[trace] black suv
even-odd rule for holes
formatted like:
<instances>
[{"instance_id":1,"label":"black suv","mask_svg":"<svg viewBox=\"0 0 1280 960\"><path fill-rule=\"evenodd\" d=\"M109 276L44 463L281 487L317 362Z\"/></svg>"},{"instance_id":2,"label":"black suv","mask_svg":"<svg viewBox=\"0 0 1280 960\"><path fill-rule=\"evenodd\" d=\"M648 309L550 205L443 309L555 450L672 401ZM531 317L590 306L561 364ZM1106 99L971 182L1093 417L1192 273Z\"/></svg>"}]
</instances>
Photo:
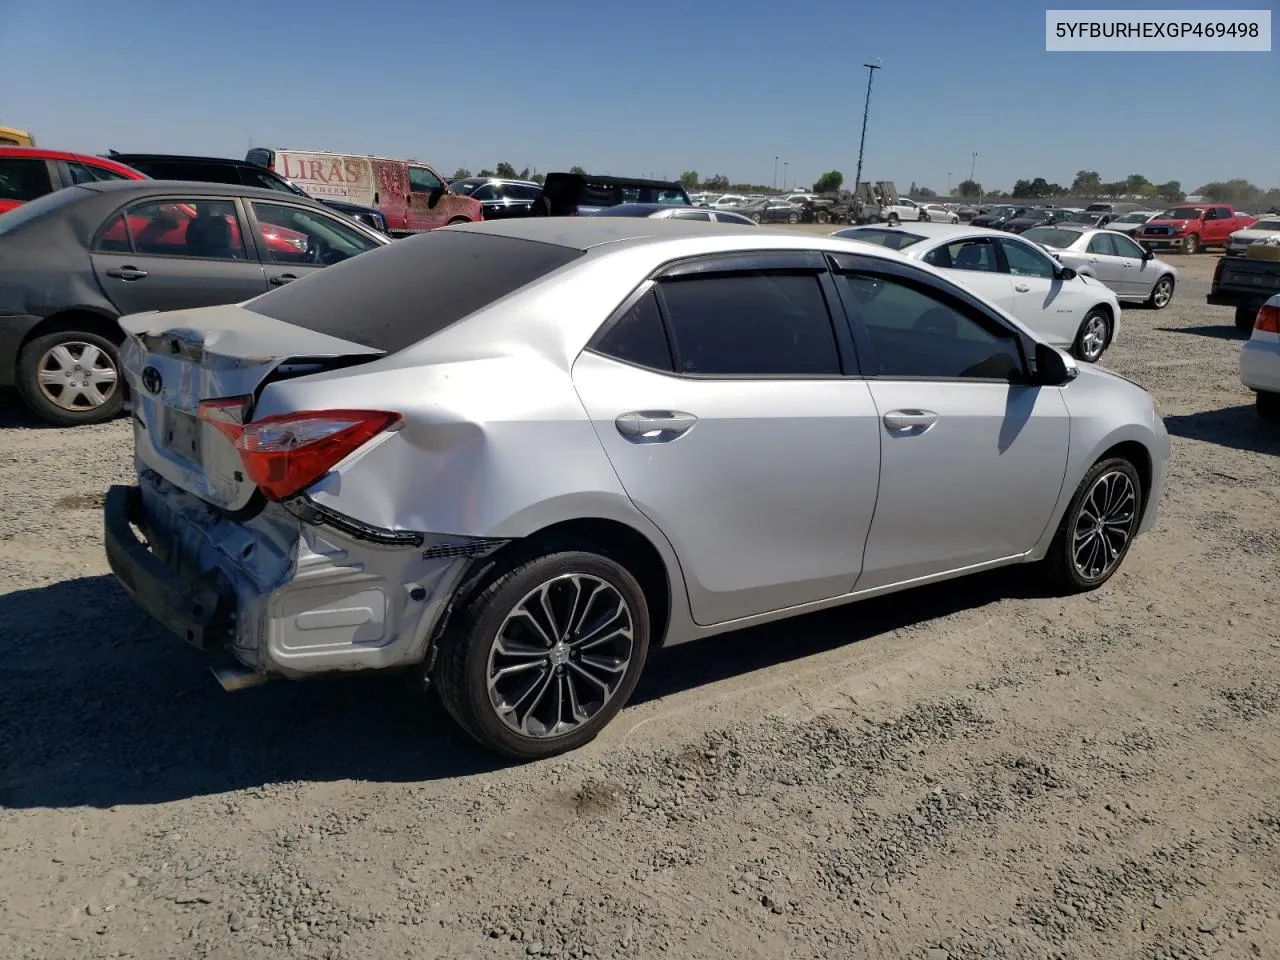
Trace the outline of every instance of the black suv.
<instances>
[{"instance_id":1,"label":"black suv","mask_svg":"<svg viewBox=\"0 0 1280 960\"><path fill-rule=\"evenodd\" d=\"M156 154L120 153L113 150L104 155L110 159L128 166L153 179L219 183L256 187L308 197L332 209L383 233L387 233L386 218L378 209L344 201L310 197L307 193L273 171L246 161L222 158Z\"/></svg>"},{"instance_id":2,"label":"black suv","mask_svg":"<svg viewBox=\"0 0 1280 960\"><path fill-rule=\"evenodd\" d=\"M688 195L681 183L620 177L587 175L555 172L547 174L543 187L542 199L532 208L535 215L566 216L594 214L598 210L623 203L655 203L682 206L693 206Z\"/></svg>"},{"instance_id":3,"label":"black suv","mask_svg":"<svg viewBox=\"0 0 1280 960\"><path fill-rule=\"evenodd\" d=\"M505 179L496 177L471 177L450 181L449 188L452 192L473 198L482 204L484 220L524 217L531 215L533 205L541 198L541 185L531 181Z\"/></svg>"}]
</instances>

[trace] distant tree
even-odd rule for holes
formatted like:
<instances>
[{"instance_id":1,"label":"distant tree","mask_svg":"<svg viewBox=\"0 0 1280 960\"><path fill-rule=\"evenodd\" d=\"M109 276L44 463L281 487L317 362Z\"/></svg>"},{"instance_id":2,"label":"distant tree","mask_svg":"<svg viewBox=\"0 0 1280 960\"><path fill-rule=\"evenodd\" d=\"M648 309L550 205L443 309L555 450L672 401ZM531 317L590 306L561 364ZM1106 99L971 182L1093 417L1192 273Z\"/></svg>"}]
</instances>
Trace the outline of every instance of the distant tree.
<instances>
[{"instance_id":1,"label":"distant tree","mask_svg":"<svg viewBox=\"0 0 1280 960\"><path fill-rule=\"evenodd\" d=\"M1101 193L1102 187L1100 174L1096 171L1080 170L1076 174L1071 186L1071 193L1084 197L1093 197Z\"/></svg>"},{"instance_id":2,"label":"distant tree","mask_svg":"<svg viewBox=\"0 0 1280 960\"><path fill-rule=\"evenodd\" d=\"M530 178L531 181L540 185L545 182L545 175L538 173L534 173Z\"/></svg>"},{"instance_id":3,"label":"distant tree","mask_svg":"<svg viewBox=\"0 0 1280 960\"><path fill-rule=\"evenodd\" d=\"M983 195L983 189L981 184L975 180L967 179L957 185L957 195L963 198L975 198Z\"/></svg>"},{"instance_id":4,"label":"distant tree","mask_svg":"<svg viewBox=\"0 0 1280 960\"><path fill-rule=\"evenodd\" d=\"M496 168L496 176L506 179L517 179L517 172L513 165L507 162L500 162Z\"/></svg>"},{"instance_id":5,"label":"distant tree","mask_svg":"<svg viewBox=\"0 0 1280 960\"><path fill-rule=\"evenodd\" d=\"M1030 183L1030 196L1037 199L1046 198L1053 195L1049 183L1042 177L1037 177Z\"/></svg>"},{"instance_id":6,"label":"distant tree","mask_svg":"<svg viewBox=\"0 0 1280 960\"><path fill-rule=\"evenodd\" d=\"M519 179L528 181L530 177L530 168L526 166L527 167L523 168L519 175Z\"/></svg>"},{"instance_id":7,"label":"distant tree","mask_svg":"<svg viewBox=\"0 0 1280 960\"><path fill-rule=\"evenodd\" d=\"M494 177L495 175L494 171L487 168L480 170L478 177Z\"/></svg>"},{"instance_id":8,"label":"distant tree","mask_svg":"<svg viewBox=\"0 0 1280 960\"><path fill-rule=\"evenodd\" d=\"M937 192L927 187L922 186L917 188L915 195L916 195L922 198L933 198L938 196Z\"/></svg>"},{"instance_id":9,"label":"distant tree","mask_svg":"<svg viewBox=\"0 0 1280 960\"><path fill-rule=\"evenodd\" d=\"M1182 192L1180 181L1172 180L1155 187L1156 194L1159 198L1168 202L1175 203L1185 199L1185 193Z\"/></svg>"},{"instance_id":10,"label":"distant tree","mask_svg":"<svg viewBox=\"0 0 1280 960\"><path fill-rule=\"evenodd\" d=\"M575 165L570 168L569 171L570 174L586 176L586 170L580 166Z\"/></svg>"},{"instance_id":11,"label":"distant tree","mask_svg":"<svg viewBox=\"0 0 1280 960\"><path fill-rule=\"evenodd\" d=\"M1021 198L1028 198L1032 196L1032 181L1024 179L1020 179L1014 182L1011 192L1013 196Z\"/></svg>"},{"instance_id":12,"label":"distant tree","mask_svg":"<svg viewBox=\"0 0 1280 960\"><path fill-rule=\"evenodd\" d=\"M697 187L700 181L697 171L684 171L680 176L680 183L687 189L692 189Z\"/></svg>"},{"instance_id":13,"label":"distant tree","mask_svg":"<svg viewBox=\"0 0 1280 960\"><path fill-rule=\"evenodd\" d=\"M839 170L833 170L821 175L812 185L814 193L821 194L838 192L844 180L843 175Z\"/></svg>"},{"instance_id":14,"label":"distant tree","mask_svg":"<svg viewBox=\"0 0 1280 960\"><path fill-rule=\"evenodd\" d=\"M472 175L471 171L465 168L459 167L454 173L451 179L456 180L470 178Z\"/></svg>"},{"instance_id":15,"label":"distant tree","mask_svg":"<svg viewBox=\"0 0 1280 960\"><path fill-rule=\"evenodd\" d=\"M1213 201L1243 208L1255 205L1262 199L1263 191L1248 181L1239 178L1221 182L1212 182L1204 185L1194 192Z\"/></svg>"},{"instance_id":16,"label":"distant tree","mask_svg":"<svg viewBox=\"0 0 1280 960\"><path fill-rule=\"evenodd\" d=\"M1100 185L1100 195L1108 197L1115 198L1122 196L1126 193L1127 185L1125 181L1119 181L1115 182L1105 182Z\"/></svg>"},{"instance_id":17,"label":"distant tree","mask_svg":"<svg viewBox=\"0 0 1280 960\"><path fill-rule=\"evenodd\" d=\"M702 182L702 187L712 190L726 190L729 186L729 179L724 174L717 174Z\"/></svg>"},{"instance_id":18,"label":"distant tree","mask_svg":"<svg viewBox=\"0 0 1280 960\"><path fill-rule=\"evenodd\" d=\"M1048 196L1059 197L1066 195L1069 192L1068 189L1055 182L1048 185Z\"/></svg>"},{"instance_id":19,"label":"distant tree","mask_svg":"<svg viewBox=\"0 0 1280 960\"><path fill-rule=\"evenodd\" d=\"M1154 195L1156 190L1155 185L1150 182L1145 176L1138 174L1130 174L1125 181L1125 189L1126 193L1145 197Z\"/></svg>"}]
</instances>

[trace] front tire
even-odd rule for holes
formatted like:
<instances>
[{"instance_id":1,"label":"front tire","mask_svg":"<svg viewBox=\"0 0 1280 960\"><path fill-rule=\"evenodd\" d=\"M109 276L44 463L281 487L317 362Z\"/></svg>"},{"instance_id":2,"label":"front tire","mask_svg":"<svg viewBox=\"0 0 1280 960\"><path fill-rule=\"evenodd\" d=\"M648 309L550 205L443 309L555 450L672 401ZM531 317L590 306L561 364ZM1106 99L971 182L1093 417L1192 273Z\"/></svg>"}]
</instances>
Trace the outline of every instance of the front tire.
<instances>
[{"instance_id":1,"label":"front tire","mask_svg":"<svg viewBox=\"0 0 1280 960\"><path fill-rule=\"evenodd\" d=\"M1049 550L1041 564L1042 572L1054 587L1066 595L1097 589L1113 576L1126 555L1141 520L1143 505L1142 487L1136 468L1127 459L1110 458L1096 464L1084 477L1064 514Z\"/></svg>"},{"instance_id":2,"label":"front tire","mask_svg":"<svg viewBox=\"0 0 1280 960\"><path fill-rule=\"evenodd\" d=\"M1073 355L1083 362L1096 363L1104 353L1111 337L1111 322L1105 311L1095 308L1088 313L1082 323L1072 348Z\"/></svg>"},{"instance_id":3,"label":"front tire","mask_svg":"<svg viewBox=\"0 0 1280 960\"><path fill-rule=\"evenodd\" d=\"M799 223L799 215L793 212L788 215L787 223L794 225Z\"/></svg>"},{"instance_id":4,"label":"front tire","mask_svg":"<svg viewBox=\"0 0 1280 960\"><path fill-rule=\"evenodd\" d=\"M17 387L28 407L43 420L58 426L75 426L100 423L116 418L122 411L124 386L121 382L119 357L116 345L100 334L77 329L64 329L33 338L20 350L17 366Z\"/></svg>"},{"instance_id":5,"label":"front tire","mask_svg":"<svg viewBox=\"0 0 1280 960\"><path fill-rule=\"evenodd\" d=\"M623 707L635 688L648 653L650 629L648 609L642 588L629 571L611 558L587 550L567 549L541 555L505 571L468 603L442 637L433 674L443 705L456 722L486 749L515 759L530 760L562 754L592 741Z\"/></svg>"},{"instance_id":6,"label":"front tire","mask_svg":"<svg viewBox=\"0 0 1280 960\"><path fill-rule=\"evenodd\" d=\"M1174 290L1174 281L1172 276L1167 275L1157 280L1147 301L1148 308L1157 310L1164 309L1171 301Z\"/></svg>"},{"instance_id":7,"label":"front tire","mask_svg":"<svg viewBox=\"0 0 1280 960\"><path fill-rule=\"evenodd\" d=\"M1235 311L1234 321L1236 328L1247 333L1251 333L1255 324L1259 308L1255 306L1238 306Z\"/></svg>"},{"instance_id":8,"label":"front tire","mask_svg":"<svg viewBox=\"0 0 1280 960\"><path fill-rule=\"evenodd\" d=\"M1200 248L1200 239L1197 233L1193 233L1187 236L1183 248L1184 255L1193 255L1199 252Z\"/></svg>"}]
</instances>

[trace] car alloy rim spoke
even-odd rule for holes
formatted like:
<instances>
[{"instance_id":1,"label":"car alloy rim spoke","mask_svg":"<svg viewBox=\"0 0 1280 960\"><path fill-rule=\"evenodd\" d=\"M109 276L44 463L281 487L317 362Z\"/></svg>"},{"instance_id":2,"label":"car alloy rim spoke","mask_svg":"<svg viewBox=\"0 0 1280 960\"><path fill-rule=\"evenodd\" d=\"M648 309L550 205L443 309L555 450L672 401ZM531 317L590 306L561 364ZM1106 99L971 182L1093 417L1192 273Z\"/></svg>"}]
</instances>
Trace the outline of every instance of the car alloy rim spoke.
<instances>
[{"instance_id":1,"label":"car alloy rim spoke","mask_svg":"<svg viewBox=\"0 0 1280 960\"><path fill-rule=\"evenodd\" d=\"M1100 578L1114 568L1129 541L1136 516L1137 493L1129 477L1121 472L1106 473L1096 481L1082 502L1073 534L1072 557L1078 573L1087 579Z\"/></svg>"},{"instance_id":2,"label":"car alloy rim spoke","mask_svg":"<svg viewBox=\"0 0 1280 960\"><path fill-rule=\"evenodd\" d=\"M73 341L57 345L46 352L37 369L36 382L41 393L56 406L71 411L84 411L99 407L109 399L116 388L118 373L113 362L105 352L93 344Z\"/></svg>"},{"instance_id":3,"label":"car alloy rim spoke","mask_svg":"<svg viewBox=\"0 0 1280 960\"><path fill-rule=\"evenodd\" d=\"M615 696L631 662L634 634L631 610L619 591L606 581L593 575L573 573L552 578L533 589L513 607L498 630L488 655L487 682L491 705L504 724L523 736L539 739L565 735L589 720Z\"/></svg>"}]
</instances>

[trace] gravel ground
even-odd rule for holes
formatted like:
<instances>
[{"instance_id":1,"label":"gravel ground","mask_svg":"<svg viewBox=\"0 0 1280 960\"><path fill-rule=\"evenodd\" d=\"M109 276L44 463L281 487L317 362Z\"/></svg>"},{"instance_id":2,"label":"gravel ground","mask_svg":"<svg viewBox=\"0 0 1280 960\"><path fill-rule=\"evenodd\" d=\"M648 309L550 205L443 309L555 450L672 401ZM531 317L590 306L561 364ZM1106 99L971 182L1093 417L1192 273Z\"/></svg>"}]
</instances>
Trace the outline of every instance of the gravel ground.
<instances>
[{"instance_id":1,"label":"gravel ground","mask_svg":"<svg viewBox=\"0 0 1280 960\"><path fill-rule=\"evenodd\" d=\"M1235 374L1240 342L1229 310L1203 304L1215 258L1178 259L1184 282L1166 311L1127 310L1106 363L1158 395L1174 438L1174 466L1159 525L1102 591L1068 599L1045 597L1023 572L1002 572L720 638L658 655L634 704L591 746L567 758L503 769L455 734L438 706L391 677L269 686L223 694L195 654L145 621L106 574L97 509L104 486L129 475L127 423L70 431L39 428L0 397L0 957L28 960L292 957L355 960L412 957L954 958L1277 957L1280 946L1280 432L1259 422Z\"/></svg>"}]
</instances>

